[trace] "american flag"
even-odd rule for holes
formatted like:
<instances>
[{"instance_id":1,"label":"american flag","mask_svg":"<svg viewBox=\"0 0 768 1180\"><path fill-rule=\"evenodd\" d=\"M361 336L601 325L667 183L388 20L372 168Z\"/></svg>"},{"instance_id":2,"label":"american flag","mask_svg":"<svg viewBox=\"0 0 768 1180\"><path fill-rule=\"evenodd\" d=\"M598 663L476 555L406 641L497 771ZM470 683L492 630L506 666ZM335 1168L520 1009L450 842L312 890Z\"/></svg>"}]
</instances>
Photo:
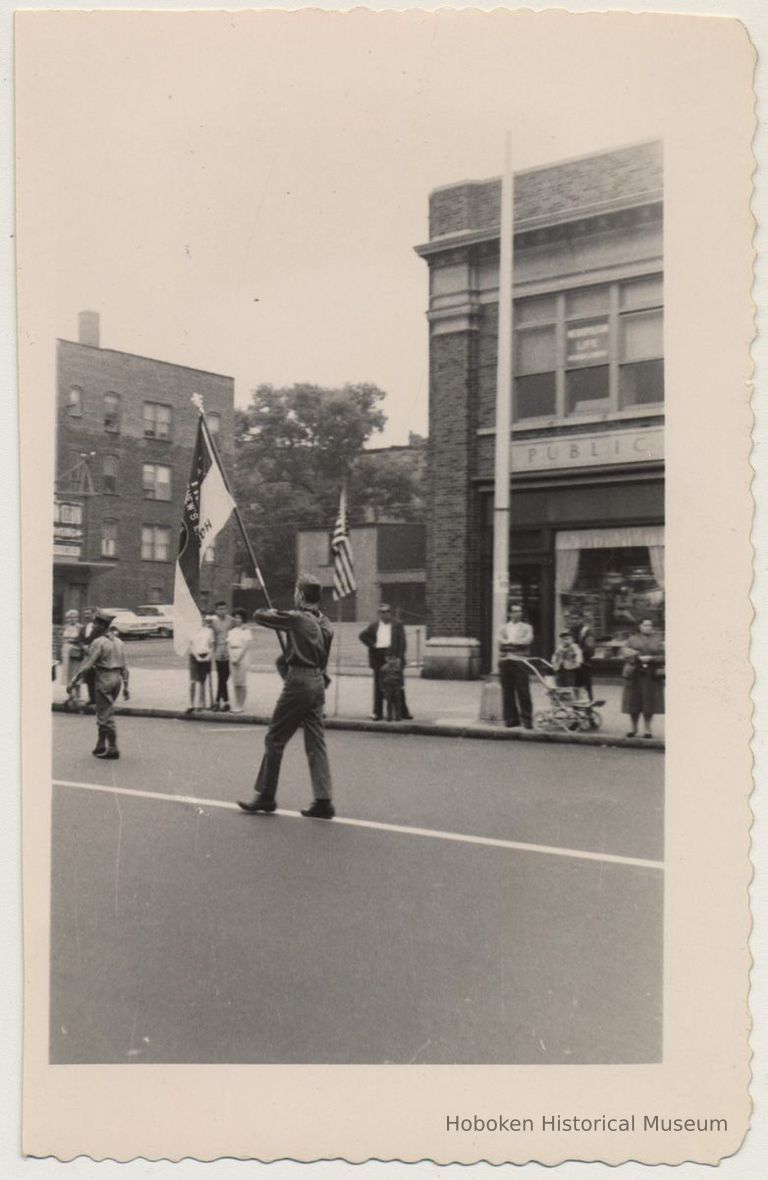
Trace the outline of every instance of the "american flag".
<instances>
[{"instance_id":1,"label":"american flag","mask_svg":"<svg viewBox=\"0 0 768 1180\"><path fill-rule=\"evenodd\" d=\"M334 565L333 586L333 596L335 600L340 600L356 592L356 583L354 575L354 563L346 523L346 488L342 487L340 495L339 511L335 524L331 545Z\"/></svg>"}]
</instances>

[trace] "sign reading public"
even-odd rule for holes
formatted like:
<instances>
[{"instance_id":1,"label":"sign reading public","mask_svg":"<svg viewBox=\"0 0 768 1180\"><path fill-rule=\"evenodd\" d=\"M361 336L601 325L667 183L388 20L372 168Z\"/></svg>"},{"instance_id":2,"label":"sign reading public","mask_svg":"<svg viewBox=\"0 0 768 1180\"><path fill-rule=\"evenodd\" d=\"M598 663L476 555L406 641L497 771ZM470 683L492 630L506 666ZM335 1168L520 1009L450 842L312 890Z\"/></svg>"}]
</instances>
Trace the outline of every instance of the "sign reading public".
<instances>
[{"instance_id":1,"label":"sign reading public","mask_svg":"<svg viewBox=\"0 0 768 1180\"><path fill-rule=\"evenodd\" d=\"M534 439L512 443L511 470L517 474L531 471L656 461L663 460L663 426L629 430L572 435L555 439Z\"/></svg>"}]
</instances>

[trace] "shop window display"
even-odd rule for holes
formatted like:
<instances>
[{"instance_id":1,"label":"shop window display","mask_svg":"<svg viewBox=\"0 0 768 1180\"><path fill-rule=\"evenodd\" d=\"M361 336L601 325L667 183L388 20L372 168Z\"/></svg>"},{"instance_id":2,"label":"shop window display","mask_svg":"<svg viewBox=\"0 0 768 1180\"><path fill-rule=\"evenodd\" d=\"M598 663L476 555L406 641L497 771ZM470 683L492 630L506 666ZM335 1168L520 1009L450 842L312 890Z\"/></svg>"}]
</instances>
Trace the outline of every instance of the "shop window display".
<instances>
[{"instance_id":1,"label":"shop window display","mask_svg":"<svg viewBox=\"0 0 768 1180\"><path fill-rule=\"evenodd\" d=\"M561 534L558 541L557 560L557 600L558 628L576 615L585 616L591 623L596 640L595 660L619 660L625 640L636 632L642 619L651 619L657 632L664 633L664 561L663 528L621 529L627 536L617 537L610 535L621 530L585 530L581 539L577 534ZM613 544L616 539L624 543Z\"/></svg>"}]
</instances>

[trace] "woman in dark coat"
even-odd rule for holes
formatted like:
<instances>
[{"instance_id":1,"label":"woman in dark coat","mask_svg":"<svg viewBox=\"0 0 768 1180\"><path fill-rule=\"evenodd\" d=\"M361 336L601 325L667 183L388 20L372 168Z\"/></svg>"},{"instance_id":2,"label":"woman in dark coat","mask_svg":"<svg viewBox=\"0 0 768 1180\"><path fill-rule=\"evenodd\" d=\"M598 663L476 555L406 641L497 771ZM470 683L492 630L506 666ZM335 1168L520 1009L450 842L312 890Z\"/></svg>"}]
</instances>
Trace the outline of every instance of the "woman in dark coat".
<instances>
[{"instance_id":1,"label":"woman in dark coat","mask_svg":"<svg viewBox=\"0 0 768 1180\"><path fill-rule=\"evenodd\" d=\"M630 716L633 729L627 733L628 737L636 737L640 713L642 713L645 727L644 738L652 738L651 726L653 716L664 714L664 682L663 677L664 655L664 644L660 637L655 634L652 621L644 618L640 624L638 633L630 637L626 642L623 654L625 659L624 676L625 680L622 698L622 711Z\"/></svg>"}]
</instances>

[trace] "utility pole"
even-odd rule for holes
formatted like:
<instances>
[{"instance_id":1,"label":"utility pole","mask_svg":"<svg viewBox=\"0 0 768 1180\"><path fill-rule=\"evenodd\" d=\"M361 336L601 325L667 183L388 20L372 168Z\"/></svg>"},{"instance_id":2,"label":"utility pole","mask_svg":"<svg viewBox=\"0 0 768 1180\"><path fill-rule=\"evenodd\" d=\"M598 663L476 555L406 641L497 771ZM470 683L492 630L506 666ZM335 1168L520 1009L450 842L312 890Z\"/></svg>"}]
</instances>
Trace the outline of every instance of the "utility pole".
<instances>
[{"instance_id":1,"label":"utility pole","mask_svg":"<svg viewBox=\"0 0 768 1180\"><path fill-rule=\"evenodd\" d=\"M514 200L514 178L512 162L512 133L507 131L505 137L505 167L502 179L501 198L497 376L496 393L493 558L493 623L491 643L493 673L498 673L498 630L506 621L508 611L510 519L511 439L513 381L513 306Z\"/></svg>"}]
</instances>

